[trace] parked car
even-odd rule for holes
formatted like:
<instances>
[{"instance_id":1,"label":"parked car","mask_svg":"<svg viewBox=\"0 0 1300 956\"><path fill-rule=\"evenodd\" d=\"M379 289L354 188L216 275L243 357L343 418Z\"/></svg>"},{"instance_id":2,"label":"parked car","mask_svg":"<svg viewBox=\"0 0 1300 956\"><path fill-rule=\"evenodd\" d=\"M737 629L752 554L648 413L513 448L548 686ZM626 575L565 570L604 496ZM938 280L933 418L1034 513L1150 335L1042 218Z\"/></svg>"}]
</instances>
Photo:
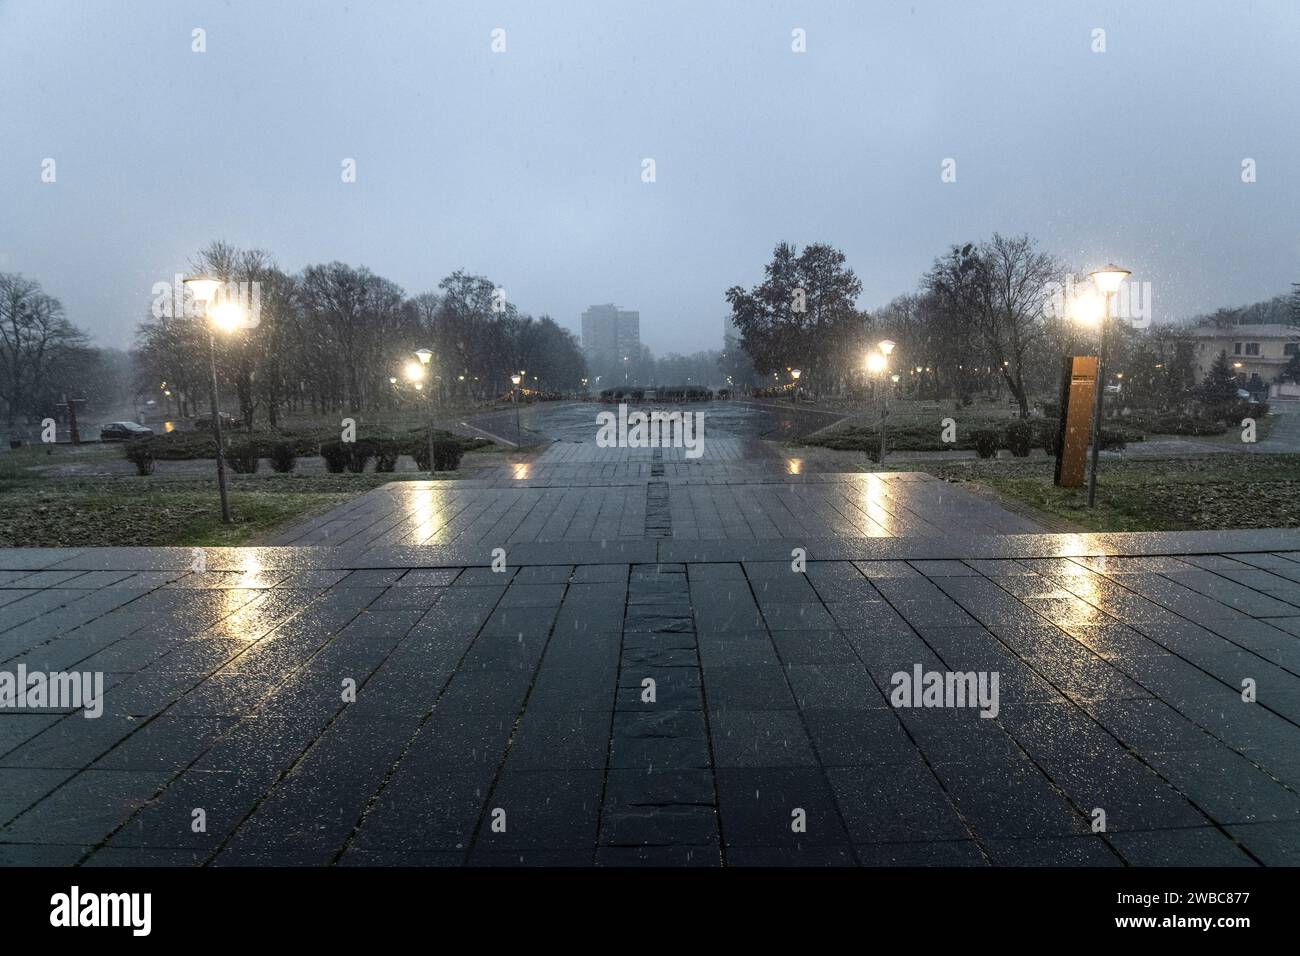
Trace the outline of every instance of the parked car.
<instances>
[{"instance_id":1,"label":"parked car","mask_svg":"<svg viewBox=\"0 0 1300 956\"><path fill-rule=\"evenodd\" d=\"M100 437L102 441L126 441L153 436L154 431L147 427L131 421L111 422L102 428Z\"/></svg>"}]
</instances>

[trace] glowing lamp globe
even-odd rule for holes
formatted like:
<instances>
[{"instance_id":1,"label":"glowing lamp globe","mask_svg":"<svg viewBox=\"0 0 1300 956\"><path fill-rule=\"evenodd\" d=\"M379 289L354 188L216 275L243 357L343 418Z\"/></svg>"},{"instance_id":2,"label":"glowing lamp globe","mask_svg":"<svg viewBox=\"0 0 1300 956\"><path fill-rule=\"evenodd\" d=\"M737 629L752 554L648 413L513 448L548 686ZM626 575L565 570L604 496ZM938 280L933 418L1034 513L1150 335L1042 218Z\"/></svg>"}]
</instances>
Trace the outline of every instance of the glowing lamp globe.
<instances>
[{"instance_id":1,"label":"glowing lamp globe","mask_svg":"<svg viewBox=\"0 0 1300 956\"><path fill-rule=\"evenodd\" d=\"M1124 281L1132 273L1112 263L1089 274L1096 286L1103 294L1117 292Z\"/></svg>"},{"instance_id":2,"label":"glowing lamp globe","mask_svg":"<svg viewBox=\"0 0 1300 956\"><path fill-rule=\"evenodd\" d=\"M218 280L202 276L185 279L183 283L185 288L190 291L196 302L209 302L213 300L221 284Z\"/></svg>"}]
</instances>

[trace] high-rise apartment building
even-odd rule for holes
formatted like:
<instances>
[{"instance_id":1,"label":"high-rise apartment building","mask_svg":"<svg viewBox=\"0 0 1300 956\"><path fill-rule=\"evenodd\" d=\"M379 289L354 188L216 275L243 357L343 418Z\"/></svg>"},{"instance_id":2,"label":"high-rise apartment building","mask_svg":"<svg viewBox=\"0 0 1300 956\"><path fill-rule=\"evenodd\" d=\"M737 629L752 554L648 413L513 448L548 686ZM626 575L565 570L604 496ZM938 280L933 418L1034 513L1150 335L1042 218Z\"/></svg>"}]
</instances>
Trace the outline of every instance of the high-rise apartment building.
<instances>
[{"instance_id":1,"label":"high-rise apartment building","mask_svg":"<svg viewBox=\"0 0 1300 956\"><path fill-rule=\"evenodd\" d=\"M612 360L621 361L625 356L636 362L640 353L639 312L619 309L614 304L592 305L583 313L581 322L582 346L590 364Z\"/></svg>"}]
</instances>

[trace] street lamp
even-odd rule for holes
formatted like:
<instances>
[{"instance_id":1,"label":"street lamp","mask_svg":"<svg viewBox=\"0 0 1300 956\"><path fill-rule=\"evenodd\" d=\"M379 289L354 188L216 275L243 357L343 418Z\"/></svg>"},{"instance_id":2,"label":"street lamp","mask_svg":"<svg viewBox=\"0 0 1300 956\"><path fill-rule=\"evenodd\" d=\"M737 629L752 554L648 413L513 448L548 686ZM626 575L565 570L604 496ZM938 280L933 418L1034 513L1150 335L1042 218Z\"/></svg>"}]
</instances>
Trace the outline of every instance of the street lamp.
<instances>
[{"instance_id":1,"label":"street lamp","mask_svg":"<svg viewBox=\"0 0 1300 956\"><path fill-rule=\"evenodd\" d=\"M424 348L416 350L415 354L422 365L428 367L433 357L433 351ZM431 380L437 376L431 376Z\"/></svg>"},{"instance_id":2,"label":"street lamp","mask_svg":"<svg viewBox=\"0 0 1300 956\"><path fill-rule=\"evenodd\" d=\"M183 281L184 286L190 291L196 303L203 303L204 318L208 320L209 344L211 410L215 442L220 503L223 523L230 524L233 520L230 511L226 481L223 440L220 419L216 365L215 329L230 333L237 328L242 317L239 306L233 302L228 302L209 308L221 286L220 281L207 277L192 277Z\"/></svg>"},{"instance_id":3,"label":"street lamp","mask_svg":"<svg viewBox=\"0 0 1300 956\"><path fill-rule=\"evenodd\" d=\"M866 367L869 373L883 375L888 369L888 356L893 350L896 344L891 340L886 339L878 343L877 350L868 354L866 361ZM886 452L886 434L888 410L888 384L882 381L882 413L880 427L880 456L879 463L883 468ZM896 376L893 381L898 381Z\"/></svg>"},{"instance_id":4,"label":"street lamp","mask_svg":"<svg viewBox=\"0 0 1300 956\"><path fill-rule=\"evenodd\" d=\"M418 361L409 362L405 369L406 376L414 385L417 391L424 392L426 404L426 438L429 461L429 468L431 475L434 470L434 461L431 390L424 390L424 380L427 368L434 354L429 350L422 348L414 352Z\"/></svg>"},{"instance_id":5,"label":"street lamp","mask_svg":"<svg viewBox=\"0 0 1300 956\"><path fill-rule=\"evenodd\" d=\"M1103 399L1105 387L1105 363L1108 325L1111 308L1111 299L1131 273L1112 263L1090 274L1095 286L1103 295L1102 307L1099 318L1099 337L1098 364L1096 374L1093 419L1093 442L1091 450L1091 468L1089 474L1087 503L1089 508L1094 507L1101 438Z\"/></svg>"},{"instance_id":6,"label":"street lamp","mask_svg":"<svg viewBox=\"0 0 1300 956\"><path fill-rule=\"evenodd\" d=\"M797 402L798 398L798 382L802 374L800 369L796 368L790 370L793 382L792 402Z\"/></svg>"},{"instance_id":7,"label":"street lamp","mask_svg":"<svg viewBox=\"0 0 1300 956\"><path fill-rule=\"evenodd\" d=\"M524 373L511 374L512 389L516 411L517 447L522 447L522 433L520 421L519 398L519 387L522 381Z\"/></svg>"}]
</instances>

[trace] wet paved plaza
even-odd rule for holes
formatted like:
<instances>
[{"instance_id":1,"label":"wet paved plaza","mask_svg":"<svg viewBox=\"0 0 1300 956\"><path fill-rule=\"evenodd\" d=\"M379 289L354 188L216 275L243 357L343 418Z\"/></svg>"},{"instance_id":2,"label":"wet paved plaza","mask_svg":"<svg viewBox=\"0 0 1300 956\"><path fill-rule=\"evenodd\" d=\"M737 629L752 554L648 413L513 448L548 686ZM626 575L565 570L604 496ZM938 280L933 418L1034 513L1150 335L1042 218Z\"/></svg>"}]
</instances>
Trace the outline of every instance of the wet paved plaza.
<instances>
[{"instance_id":1,"label":"wet paved plaza","mask_svg":"<svg viewBox=\"0 0 1300 956\"><path fill-rule=\"evenodd\" d=\"M1276 865L1300 863L1300 531L1092 535L1047 534L991 503L920 475L806 475L737 441L696 463L670 452L594 455L584 446L553 445L540 459L457 482L394 484L286 533L279 547L206 550L200 572L191 549L0 550L0 672L102 672L102 716L51 706L0 709L0 864L103 865L763 865ZM921 671L998 674L996 717L971 706L893 706L894 674Z\"/></svg>"}]
</instances>

